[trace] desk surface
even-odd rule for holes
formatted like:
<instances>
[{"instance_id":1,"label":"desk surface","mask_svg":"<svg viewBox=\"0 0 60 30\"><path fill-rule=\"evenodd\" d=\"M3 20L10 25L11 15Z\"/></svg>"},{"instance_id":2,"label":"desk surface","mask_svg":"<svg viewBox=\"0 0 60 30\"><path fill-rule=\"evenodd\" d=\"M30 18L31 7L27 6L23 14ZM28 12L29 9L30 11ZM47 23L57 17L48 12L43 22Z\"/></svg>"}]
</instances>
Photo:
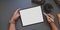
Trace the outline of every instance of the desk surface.
<instances>
[{"instance_id":1,"label":"desk surface","mask_svg":"<svg viewBox=\"0 0 60 30\"><path fill-rule=\"evenodd\" d=\"M8 25L9 27L8 23L9 25L9 21L11 17L11 16L16 9L19 8L25 8L29 7L36 6L36 4L32 4L31 1L32 0L0 0L0 29L3 30L8 30ZM51 30L50 26L49 25L45 19L44 22L45 23L40 23L38 24L25 27L22 27L21 22L19 19L16 24L16 26L17 30L23 30L21 29L26 30ZM59 11L59 10L53 0L46 0L46 4L48 2L52 4L54 8L51 13L56 17L57 17L56 15ZM57 18L55 18L55 22L58 27L58 23Z\"/></svg>"}]
</instances>

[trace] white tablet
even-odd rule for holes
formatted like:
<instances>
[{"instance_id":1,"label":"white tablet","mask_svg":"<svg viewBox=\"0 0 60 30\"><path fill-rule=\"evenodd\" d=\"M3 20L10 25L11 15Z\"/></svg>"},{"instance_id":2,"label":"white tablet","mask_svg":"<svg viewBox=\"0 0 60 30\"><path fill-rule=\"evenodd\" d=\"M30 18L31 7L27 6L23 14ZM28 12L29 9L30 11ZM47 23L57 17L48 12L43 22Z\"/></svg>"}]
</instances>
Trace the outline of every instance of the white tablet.
<instances>
[{"instance_id":1,"label":"white tablet","mask_svg":"<svg viewBox=\"0 0 60 30\"><path fill-rule=\"evenodd\" d=\"M20 11L21 18L23 26L31 25L32 24L39 23L44 21L43 18L41 7L42 6L36 6L38 7L34 7L26 9Z\"/></svg>"}]
</instances>

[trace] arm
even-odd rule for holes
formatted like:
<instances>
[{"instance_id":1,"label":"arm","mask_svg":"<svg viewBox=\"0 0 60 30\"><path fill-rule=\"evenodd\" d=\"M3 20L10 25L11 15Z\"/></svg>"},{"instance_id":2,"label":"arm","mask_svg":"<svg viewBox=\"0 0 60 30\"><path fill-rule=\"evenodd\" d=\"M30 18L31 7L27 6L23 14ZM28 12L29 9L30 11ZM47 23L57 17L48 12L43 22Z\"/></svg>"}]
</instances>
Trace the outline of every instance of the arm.
<instances>
[{"instance_id":1,"label":"arm","mask_svg":"<svg viewBox=\"0 0 60 30\"><path fill-rule=\"evenodd\" d=\"M58 18L58 21L60 25L60 14L57 14Z\"/></svg>"},{"instance_id":2,"label":"arm","mask_svg":"<svg viewBox=\"0 0 60 30\"><path fill-rule=\"evenodd\" d=\"M52 30L58 30L58 29L54 22L54 16L50 14L47 15L52 18L48 18L46 15L48 23L51 25Z\"/></svg>"},{"instance_id":3,"label":"arm","mask_svg":"<svg viewBox=\"0 0 60 30\"><path fill-rule=\"evenodd\" d=\"M10 21L10 23L9 30L16 30L15 25L15 23L19 17L19 12L17 12L21 9L17 9L14 13Z\"/></svg>"},{"instance_id":4,"label":"arm","mask_svg":"<svg viewBox=\"0 0 60 30\"><path fill-rule=\"evenodd\" d=\"M16 24L10 23L10 25L9 30L16 30L15 25Z\"/></svg>"},{"instance_id":5,"label":"arm","mask_svg":"<svg viewBox=\"0 0 60 30\"><path fill-rule=\"evenodd\" d=\"M10 22L10 25L9 30L16 30L15 25L15 20L13 21L12 22L13 18L12 18Z\"/></svg>"},{"instance_id":6,"label":"arm","mask_svg":"<svg viewBox=\"0 0 60 30\"><path fill-rule=\"evenodd\" d=\"M58 30L57 25L56 27L55 23L50 23L50 24L52 28L52 30Z\"/></svg>"}]
</instances>

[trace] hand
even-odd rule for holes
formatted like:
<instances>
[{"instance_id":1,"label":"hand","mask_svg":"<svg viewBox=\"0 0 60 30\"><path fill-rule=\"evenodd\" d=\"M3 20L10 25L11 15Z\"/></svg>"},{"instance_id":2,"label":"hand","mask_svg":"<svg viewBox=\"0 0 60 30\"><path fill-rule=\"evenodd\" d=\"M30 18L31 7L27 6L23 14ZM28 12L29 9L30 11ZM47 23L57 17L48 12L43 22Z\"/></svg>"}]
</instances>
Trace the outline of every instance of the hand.
<instances>
[{"instance_id":1,"label":"hand","mask_svg":"<svg viewBox=\"0 0 60 30\"><path fill-rule=\"evenodd\" d=\"M57 14L58 18L60 18L60 14Z\"/></svg>"},{"instance_id":2,"label":"hand","mask_svg":"<svg viewBox=\"0 0 60 30\"><path fill-rule=\"evenodd\" d=\"M51 18L49 18L46 16L48 22L51 23L53 22L54 24L54 16L50 14L47 15Z\"/></svg>"},{"instance_id":3,"label":"hand","mask_svg":"<svg viewBox=\"0 0 60 30\"><path fill-rule=\"evenodd\" d=\"M58 15L57 13L58 19L59 25L60 23L60 12Z\"/></svg>"},{"instance_id":4,"label":"hand","mask_svg":"<svg viewBox=\"0 0 60 30\"><path fill-rule=\"evenodd\" d=\"M13 15L11 19L11 23L12 21L14 23L19 17L20 16L19 13L20 8L16 10Z\"/></svg>"}]
</instances>

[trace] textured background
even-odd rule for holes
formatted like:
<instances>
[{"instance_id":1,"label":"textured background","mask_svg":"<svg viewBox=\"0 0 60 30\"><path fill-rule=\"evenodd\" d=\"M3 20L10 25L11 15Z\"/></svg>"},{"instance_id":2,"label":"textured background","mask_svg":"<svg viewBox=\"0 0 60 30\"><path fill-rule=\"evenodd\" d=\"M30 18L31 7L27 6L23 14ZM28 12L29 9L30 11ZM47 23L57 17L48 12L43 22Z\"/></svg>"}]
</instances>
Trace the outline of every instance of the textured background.
<instances>
[{"instance_id":1,"label":"textured background","mask_svg":"<svg viewBox=\"0 0 60 30\"><path fill-rule=\"evenodd\" d=\"M9 21L14 11L18 8L25 8L35 6L37 4L32 4L31 0L0 0L0 30L8 30L9 25ZM21 22L21 20L19 19L16 24L16 26L17 30L51 30L51 28L45 19L44 18L44 22L42 23L40 23L33 25L25 27L22 27ZM47 4L48 3L51 3L52 4L54 8L51 13L56 17L55 20L55 24L56 22L57 27L59 27L57 19L57 16L56 14L59 12L60 12L59 8L57 6L53 0L45 0Z\"/></svg>"}]
</instances>

